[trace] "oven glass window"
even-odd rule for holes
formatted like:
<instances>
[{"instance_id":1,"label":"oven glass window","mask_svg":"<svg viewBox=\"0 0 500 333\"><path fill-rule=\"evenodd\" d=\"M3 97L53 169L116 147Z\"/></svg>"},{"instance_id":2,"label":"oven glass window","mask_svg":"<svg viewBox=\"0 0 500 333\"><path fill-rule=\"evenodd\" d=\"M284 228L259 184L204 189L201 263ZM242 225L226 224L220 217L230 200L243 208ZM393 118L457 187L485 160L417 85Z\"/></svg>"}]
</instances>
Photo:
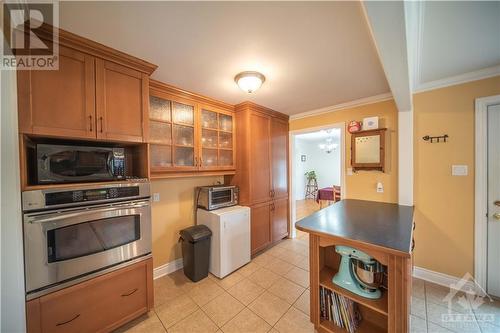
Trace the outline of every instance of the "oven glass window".
<instances>
[{"instance_id":1,"label":"oven glass window","mask_svg":"<svg viewBox=\"0 0 500 333\"><path fill-rule=\"evenodd\" d=\"M110 152L102 151L93 151L89 152L85 151L71 151L61 151L50 155L50 172L56 175L66 177L79 177L103 174L109 174L108 167L108 161L110 157Z\"/></svg>"},{"instance_id":2,"label":"oven glass window","mask_svg":"<svg viewBox=\"0 0 500 333\"><path fill-rule=\"evenodd\" d=\"M222 204L230 202L232 202L232 190L224 190L220 191L216 191L212 192L211 197L211 203L214 205Z\"/></svg>"},{"instance_id":3,"label":"oven glass window","mask_svg":"<svg viewBox=\"0 0 500 333\"><path fill-rule=\"evenodd\" d=\"M96 220L51 230L47 231L47 244L48 262L54 262L76 258L104 251L133 242L140 239L140 215L128 215Z\"/></svg>"}]
</instances>

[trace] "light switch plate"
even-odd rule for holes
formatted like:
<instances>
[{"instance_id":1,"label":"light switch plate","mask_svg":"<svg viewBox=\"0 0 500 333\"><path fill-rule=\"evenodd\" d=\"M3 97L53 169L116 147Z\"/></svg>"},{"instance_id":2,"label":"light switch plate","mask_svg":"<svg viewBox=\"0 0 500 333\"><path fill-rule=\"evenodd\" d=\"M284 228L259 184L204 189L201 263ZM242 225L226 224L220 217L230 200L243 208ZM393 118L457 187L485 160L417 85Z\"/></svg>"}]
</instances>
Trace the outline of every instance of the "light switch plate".
<instances>
[{"instance_id":1,"label":"light switch plate","mask_svg":"<svg viewBox=\"0 0 500 333\"><path fill-rule=\"evenodd\" d=\"M452 176L467 176L468 174L468 166L466 165L452 165Z\"/></svg>"},{"instance_id":2,"label":"light switch plate","mask_svg":"<svg viewBox=\"0 0 500 333\"><path fill-rule=\"evenodd\" d=\"M379 193L383 193L384 191L383 184L380 182L378 182L376 188L376 192Z\"/></svg>"},{"instance_id":3,"label":"light switch plate","mask_svg":"<svg viewBox=\"0 0 500 333\"><path fill-rule=\"evenodd\" d=\"M351 168L347 168L347 175L349 176L353 175L353 169Z\"/></svg>"},{"instance_id":4,"label":"light switch plate","mask_svg":"<svg viewBox=\"0 0 500 333\"><path fill-rule=\"evenodd\" d=\"M160 193L153 193L153 201L155 202L159 202L160 200Z\"/></svg>"}]
</instances>

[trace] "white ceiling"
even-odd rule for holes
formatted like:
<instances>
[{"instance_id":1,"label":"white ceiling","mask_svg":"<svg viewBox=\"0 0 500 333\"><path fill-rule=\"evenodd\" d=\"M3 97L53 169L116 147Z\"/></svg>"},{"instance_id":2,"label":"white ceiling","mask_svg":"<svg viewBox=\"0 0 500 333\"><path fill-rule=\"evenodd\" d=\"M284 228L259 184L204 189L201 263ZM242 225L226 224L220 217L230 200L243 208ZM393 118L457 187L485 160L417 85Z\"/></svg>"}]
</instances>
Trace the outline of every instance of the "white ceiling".
<instances>
[{"instance_id":1,"label":"white ceiling","mask_svg":"<svg viewBox=\"0 0 500 333\"><path fill-rule=\"evenodd\" d=\"M293 114L390 92L359 2L221 2L217 3L201 2L60 2L60 26L64 29L97 41L159 65L152 78L231 103L237 103L249 100L287 114ZM240 91L233 81L234 75L243 70L258 70L268 78L262 88L252 95Z\"/></svg>"},{"instance_id":2,"label":"white ceiling","mask_svg":"<svg viewBox=\"0 0 500 333\"><path fill-rule=\"evenodd\" d=\"M420 85L480 70L494 66L500 65L500 1L455 1L451 2L443 1L427 1L421 3L420 51L417 77Z\"/></svg>"}]
</instances>

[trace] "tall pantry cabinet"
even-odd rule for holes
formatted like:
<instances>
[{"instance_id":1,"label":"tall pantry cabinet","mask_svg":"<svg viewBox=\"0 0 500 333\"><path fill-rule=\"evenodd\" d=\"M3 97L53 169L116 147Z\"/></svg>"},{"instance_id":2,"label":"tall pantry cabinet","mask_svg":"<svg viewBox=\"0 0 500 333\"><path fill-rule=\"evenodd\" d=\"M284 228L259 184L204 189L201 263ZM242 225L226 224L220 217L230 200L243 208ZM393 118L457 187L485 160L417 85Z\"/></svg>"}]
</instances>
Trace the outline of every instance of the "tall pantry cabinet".
<instances>
[{"instance_id":1,"label":"tall pantry cabinet","mask_svg":"<svg viewBox=\"0 0 500 333\"><path fill-rule=\"evenodd\" d=\"M230 183L240 187L240 204L251 206L251 250L253 255L287 236L289 232L288 175L288 116L250 102L245 102L235 106L236 113L235 117L238 149L236 155L236 175L228 177Z\"/></svg>"}]
</instances>

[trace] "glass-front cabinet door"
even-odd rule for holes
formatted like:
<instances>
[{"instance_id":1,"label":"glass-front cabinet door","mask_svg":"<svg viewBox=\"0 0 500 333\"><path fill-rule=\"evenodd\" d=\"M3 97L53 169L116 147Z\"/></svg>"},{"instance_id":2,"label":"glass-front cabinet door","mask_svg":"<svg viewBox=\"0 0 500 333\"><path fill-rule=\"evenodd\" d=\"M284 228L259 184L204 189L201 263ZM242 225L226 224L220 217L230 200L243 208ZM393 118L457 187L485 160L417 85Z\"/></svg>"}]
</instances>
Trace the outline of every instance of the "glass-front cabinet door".
<instances>
[{"instance_id":1,"label":"glass-front cabinet door","mask_svg":"<svg viewBox=\"0 0 500 333\"><path fill-rule=\"evenodd\" d=\"M197 146L196 142L195 129L196 108L194 103L184 101L176 99L167 95L156 96L151 93L150 98L149 127L150 159L151 172L161 172L175 170L193 170L197 168L196 151Z\"/></svg>"},{"instance_id":2,"label":"glass-front cabinet door","mask_svg":"<svg viewBox=\"0 0 500 333\"><path fill-rule=\"evenodd\" d=\"M226 112L202 106L200 112L201 135L200 156L200 169L209 170L222 170L234 168L233 139L234 131L233 116L230 112Z\"/></svg>"},{"instance_id":3,"label":"glass-front cabinet door","mask_svg":"<svg viewBox=\"0 0 500 333\"><path fill-rule=\"evenodd\" d=\"M150 91L149 126L149 153L151 174L159 174L172 172L195 171L215 171L234 170L235 151L234 146L234 118L232 112L215 108L197 103L189 99L182 99L172 94L154 89Z\"/></svg>"}]
</instances>

